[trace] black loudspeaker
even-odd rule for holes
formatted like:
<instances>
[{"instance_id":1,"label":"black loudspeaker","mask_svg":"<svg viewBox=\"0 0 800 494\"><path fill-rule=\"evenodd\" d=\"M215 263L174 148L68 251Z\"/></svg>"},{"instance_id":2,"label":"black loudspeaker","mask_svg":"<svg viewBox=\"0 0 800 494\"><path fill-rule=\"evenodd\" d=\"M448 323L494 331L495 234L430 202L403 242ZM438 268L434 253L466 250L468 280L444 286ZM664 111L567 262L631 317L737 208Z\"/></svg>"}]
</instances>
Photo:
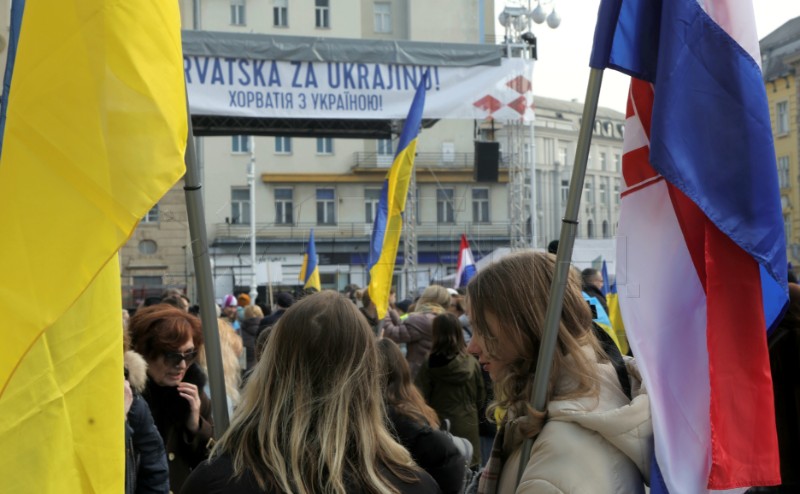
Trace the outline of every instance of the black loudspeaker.
<instances>
[{"instance_id":1,"label":"black loudspeaker","mask_svg":"<svg viewBox=\"0 0 800 494\"><path fill-rule=\"evenodd\" d=\"M499 170L498 172L500 157L499 142L489 142L475 141L474 181L479 182L498 182Z\"/></svg>"}]
</instances>

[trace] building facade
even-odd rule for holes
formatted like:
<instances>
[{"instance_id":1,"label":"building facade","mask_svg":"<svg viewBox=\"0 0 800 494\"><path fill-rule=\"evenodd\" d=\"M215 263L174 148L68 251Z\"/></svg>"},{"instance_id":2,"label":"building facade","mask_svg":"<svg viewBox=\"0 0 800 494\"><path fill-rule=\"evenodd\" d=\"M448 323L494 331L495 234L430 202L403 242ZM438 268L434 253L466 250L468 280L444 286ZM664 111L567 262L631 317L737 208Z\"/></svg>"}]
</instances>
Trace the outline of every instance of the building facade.
<instances>
[{"instance_id":1,"label":"building facade","mask_svg":"<svg viewBox=\"0 0 800 494\"><path fill-rule=\"evenodd\" d=\"M798 161L800 146L800 135L798 131L798 87L798 67L800 67L800 17L787 22L760 41L764 77L774 140L779 183L787 246L787 258L796 267L800 262L800 168Z\"/></svg>"},{"instance_id":2,"label":"building facade","mask_svg":"<svg viewBox=\"0 0 800 494\"><path fill-rule=\"evenodd\" d=\"M249 290L253 274L250 251L251 223L256 223L256 266L260 285L271 284L275 289L295 287L311 227L314 231L323 288L341 289L350 284L366 285L366 260L379 191L396 149L396 139L367 140L320 137L310 138L236 135L198 138L196 143L202 172L205 215L216 295ZM474 177L475 140L498 140L502 155L512 147L502 123L443 119L420 134L415 165L417 188L410 194L417 211L418 286L423 286L454 271L461 233L467 234L476 258L509 244L511 228L507 170L501 157L497 182L477 182ZM184 29L327 37L477 43L494 38L494 2L473 0L426 2L414 0L371 1L367 0L289 2L285 0L181 0ZM538 248L559 236L583 105L536 96L534 139L526 143L524 162L530 163L532 152L536 162L526 170L526 201L530 199L531 176L535 169L535 208L526 203L524 211L536 211L532 223L528 215L527 231ZM181 182L172 189L144 221L121 253L123 290L131 295L129 302L168 286L184 287L194 299L192 255ZM592 238L612 237L616 230L624 115L601 107L598 111L581 211L579 236ZM252 159L255 163L255 217L251 217L247 168Z\"/></svg>"}]
</instances>

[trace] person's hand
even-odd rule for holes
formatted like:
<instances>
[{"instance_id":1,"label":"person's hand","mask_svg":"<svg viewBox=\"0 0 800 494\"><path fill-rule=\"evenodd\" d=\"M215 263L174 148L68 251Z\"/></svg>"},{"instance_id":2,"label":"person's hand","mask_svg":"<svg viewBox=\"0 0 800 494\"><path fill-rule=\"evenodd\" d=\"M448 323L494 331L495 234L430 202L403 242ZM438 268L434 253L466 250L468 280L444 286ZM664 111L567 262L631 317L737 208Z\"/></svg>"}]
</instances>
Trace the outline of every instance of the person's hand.
<instances>
[{"instance_id":1,"label":"person's hand","mask_svg":"<svg viewBox=\"0 0 800 494\"><path fill-rule=\"evenodd\" d=\"M126 417L131 407L133 400L133 393L129 382L126 378L124 381L124 406Z\"/></svg>"},{"instance_id":2,"label":"person's hand","mask_svg":"<svg viewBox=\"0 0 800 494\"><path fill-rule=\"evenodd\" d=\"M177 385L179 395L188 401L190 406L190 413L185 425L189 431L194 434L199 430L200 422L200 410L201 402L198 389L196 385L186 382L182 382Z\"/></svg>"}]
</instances>

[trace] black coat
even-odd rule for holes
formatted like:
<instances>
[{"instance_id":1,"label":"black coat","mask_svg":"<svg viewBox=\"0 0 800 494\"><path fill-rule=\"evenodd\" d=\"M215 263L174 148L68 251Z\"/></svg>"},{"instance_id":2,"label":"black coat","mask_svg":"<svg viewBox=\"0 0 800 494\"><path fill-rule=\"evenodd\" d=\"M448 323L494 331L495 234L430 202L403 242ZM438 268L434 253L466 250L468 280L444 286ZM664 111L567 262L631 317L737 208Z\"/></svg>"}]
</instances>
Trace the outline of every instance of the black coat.
<instances>
[{"instance_id":1,"label":"black coat","mask_svg":"<svg viewBox=\"0 0 800 494\"><path fill-rule=\"evenodd\" d=\"M406 416L398 414L394 408L387 407L390 424L396 438L411 454L416 463L431 475L445 494L462 492L462 485L466 467L464 459L449 435L442 431L433 429L429 426L412 420Z\"/></svg>"},{"instance_id":2,"label":"black coat","mask_svg":"<svg viewBox=\"0 0 800 494\"><path fill-rule=\"evenodd\" d=\"M155 425L147 403L141 396L134 394L134 400L128 413L125 426L126 434L126 483L125 490L126 494L152 494L161 493L165 494L169 492L169 474L166 454L163 441Z\"/></svg>"},{"instance_id":3,"label":"black coat","mask_svg":"<svg viewBox=\"0 0 800 494\"><path fill-rule=\"evenodd\" d=\"M155 424L165 444L169 468L170 489L177 493L186 479L194 468L208 457L209 448L212 443L213 433L210 401L203 391L206 381L205 375L195 363L187 369L183 381L195 384L198 388L201 400L200 419L200 427L194 435L184 426L190 410L188 402L178 394L177 387L162 387L149 380L143 394L150 407Z\"/></svg>"},{"instance_id":4,"label":"black coat","mask_svg":"<svg viewBox=\"0 0 800 494\"><path fill-rule=\"evenodd\" d=\"M260 489L252 473L248 470L242 476L234 478L232 461L230 456L225 454L203 463L194 470L185 483L180 494L278 494L284 492L275 486L268 484L266 490ZM424 472L418 472L418 482L408 484L395 477L386 469L382 468L382 473L392 479L392 483L402 494L432 494L441 492L432 478ZM349 485L347 489L348 494L360 494L365 492L357 486Z\"/></svg>"},{"instance_id":5,"label":"black coat","mask_svg":"<svg viewBox=\"0 0 800 494\"><path fill-rule=\"evenodd\" d=\"M255 342L261 330L260 325L261 319L257 318L250 318L243 321L240 328L243 345L245 349L246 361L246 368L243 370L248 370L254 366L256 361L255 348Z\"/></svg>"},{"instance_id":6,"label":"black coat","mask_svg":"<svg viewBox=\"0 0 800 494\"><path fill-rule=\"evenodd\" d=\"M285 308L280 308L268 316L267 316L262 319L259 324L258 328L259 332L268 327L274 325L287 309Z\"/></svg>"}]
</instances>

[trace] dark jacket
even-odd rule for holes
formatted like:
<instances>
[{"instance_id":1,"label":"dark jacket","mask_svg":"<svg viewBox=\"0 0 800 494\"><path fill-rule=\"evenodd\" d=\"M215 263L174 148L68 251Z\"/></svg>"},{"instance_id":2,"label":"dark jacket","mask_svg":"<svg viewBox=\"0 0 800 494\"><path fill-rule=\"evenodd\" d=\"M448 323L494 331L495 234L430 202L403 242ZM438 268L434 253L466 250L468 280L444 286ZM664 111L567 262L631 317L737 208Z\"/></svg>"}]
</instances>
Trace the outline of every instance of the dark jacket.
<instances>
[{"instance_id":1,"label":"dark jacket","mask_svg":"<svg viewBox=\"0 0 800 494\"><path fill-rule=\"evenodd\" d=\"M196 364L192 364L187 370L183 381L195 384L198 388L201 397L200 426L196 434L190 433L185 425L190 410L188 402L178 394L177 387L162 387L149 380L143 395L150 407L155 424L165 444L169 468L170 488L173 492L178 492L193 468L207 458L213 435L210 401L203 391L207 378Z\"/></svg>"},{"instance_id":2,"label":"dark jacket","mask_svg":"<svg viewBox=\"0 0 800 494\"><path fill-rule=\"evenodd\" d=\"M388 416L392 431L396 438L411 454L415 462L434 478L444 494L461 492L466 467L462 456L450 437L445 433L401 415L391 406L387 406Z\"/></svg>"},{"instance_id":3,"label":"dark jacket","mask_svg":"<svg viewBox=\"0 0 800 494\"><path fill-rule=\"evenodd\" d=\"M286 312L287 308L280 308L268 316L262 318L258 326L259 332L264 329L275 324L282 315Z\"/></svg>"},{"instance_id":4,"label":"dark jacket","mask_svg":"<svg viewBox=\"0 0 800 494\"><path fill-rule=\"evenodd\" d=\"M185 483L181 491L182 494L280 494L284 493L277 486L268 484L266 490L260 489L253 475L249 470L244 472L242 476L233 478L233 467L231 457L225 454L203 463L194 470ZM408 484L395 477L383 467L382 472L393 479L392 483L401 493L416 494L432 494L441 492L435 482L428 474L423 471L418 472L418 483ZM348 494L360 494L366 492L355 485L349 485L347 489ZM268 474L265 469L264 473Z\"/></svg>"},{"instance_id":5,"label":"dark jacket","mask_svg":"<svg viewBox=\"0 0 800 494\"><path fill-rule=\"evenodd\" d=\"M397 343L407 343L406 357L413 377L417 374L421 365L427 358L432 346L432 321L443 309L438 312L414 312L401 322L397 313L390 309L381 324L383 331L383 336Z\"/></svg>"},{"instance_id":6,"label":"dark jacket","mask_svg":"<svg viewBox=\"0 0 800 494\"><path fill-rule=\"evenodd\" d=\"M256 361L255 350L255 342L260 332L260 323L262 319L256 318L251 318L243 321L240 329L243 345L245 349L246 359L246 368L243 370L248 370L254 366Z\"/></svg>"},{"instance_id":7,"label":"dark jacket","mask_svg":"<svg viewBox=\"0 0 800 494\"><path fill-rule=\"evenodd\" d=\"M128 351L125 355L125 367L128 371L128 377L133 393L133 402L126 416L125 431L126 457L125 494L152 494L169 492L169 481L167 459L163 441L155 425L147 403L140 395L146 385L146 364L143 358L134 352Z\"/></svg>"},{"instance_id":8,"label":"dark jacket","mask_svg":"<svg viewBox=\"0 0 800 494\"><path fill-rule=\"evenodd\" d=\"M437 413L441 422L448 418L451 424L450 432L454 435L468 439L473 447L472 467L480 463L479 417L478 412L484 403L486 395L480 365L472 355L460 354L450 359L438 354L433 354L422 365L415 381L426 400Z\"/></svg>"}]
</instances>

